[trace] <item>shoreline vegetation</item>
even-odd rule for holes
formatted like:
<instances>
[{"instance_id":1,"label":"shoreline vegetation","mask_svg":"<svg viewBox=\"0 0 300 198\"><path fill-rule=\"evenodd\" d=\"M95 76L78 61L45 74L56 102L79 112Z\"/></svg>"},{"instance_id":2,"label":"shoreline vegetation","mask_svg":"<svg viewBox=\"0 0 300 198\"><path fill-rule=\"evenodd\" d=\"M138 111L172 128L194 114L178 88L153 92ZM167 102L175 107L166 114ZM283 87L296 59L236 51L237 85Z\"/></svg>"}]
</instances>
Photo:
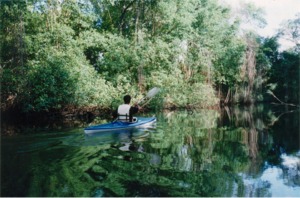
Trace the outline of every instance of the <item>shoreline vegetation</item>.
<instances>
[{"instance_id":1,"label":"shoreline vegetation","mask_svg":"<svg viewBox=\"0 0 300 198\"><path fill-rule=\"evenodd\" d=\"M239 14L234 14L230 7L222 4L217 0L194 0L140 1L134 0L122 1L66 0L62 1L28 0L0 1L1 32L0 37L1 46L0 63L1 119L12 117L53 117L58 116L67 117L81 117L110 116L110 110L116 108L125 94L130 94L135 102L142 98L152 87L158 87L163 91L147 105L145 110L188 108L189 109L210 108L217 109L221 106L239 104L247 105L262 102L279 102L283 104L299 104L299 64L299 28L299 14L282 25L277 34L269 38L262 38L257 32L241 29L241 24L246 21L257 26L257 31L265 25L263 11L252 4L242 4ZM283 38L288 39L296 45L285 51L279 52L280 45L278 41Z\"/></svg>"}]
</instances>

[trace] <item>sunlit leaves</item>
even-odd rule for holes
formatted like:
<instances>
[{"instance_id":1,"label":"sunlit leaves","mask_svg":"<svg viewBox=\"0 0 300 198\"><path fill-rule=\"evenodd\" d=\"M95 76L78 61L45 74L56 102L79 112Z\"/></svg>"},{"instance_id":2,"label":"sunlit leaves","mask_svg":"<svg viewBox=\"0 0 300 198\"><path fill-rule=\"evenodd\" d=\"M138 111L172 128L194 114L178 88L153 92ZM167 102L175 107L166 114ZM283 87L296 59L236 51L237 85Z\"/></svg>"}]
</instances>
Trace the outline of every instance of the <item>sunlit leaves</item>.
<instances>
[{"instance_id":1,"label":"sunlit leaves","mask_svg":"<svg viewBox=\"0 0 300 198\"><path fill-rule=\"evenodd\" d=\"M67 103L81 106L94 105L109 106L109 102L116 98L121 98L123 94L128 93L139 98L148 90L154 86L158 86L164 89L161 101L168 107L182 107L186 106L203 107L217 105L216 93L212 90L217 88L221 97L229 90L234 89L245 81L240 74L246 50L246 43L243 39L238 37L238 23L231 20L229 9L219 5L217 1L195 0L183 1L103 1L87 0L81 1L67 0L65 1L28 1L26 13L22 22L27 31L22 36L24 50L18 51L18 59L13 58L15 53L13 49L3 56L6 66L13 64L7 60L22 60L26 67L22 68L23 74L28 75L32 72L33 66L43 68L48 71L52 71L53 59L57 58L58 64L68 75L70 81L74 82L72 90L74 97ZM7 83L8 87L3 101L11 95L8 90L19 93L20 98L19 102L26 106L28 95L25 90L25 85L30 84L32 76L27 76L19 86ZM22 21L16 16L20 11L18 6L14 7L5 6L5 11L11 13L11 19L4 20L8 27L21 27ZM18 34L10 32L5 35L5 48L10 49L18 48ZM245 14L254 20L262 21L262 11L248 4ZM36 92L45 98L49 95L42 86L41 93ZM21 70L19 65L15 65L14 73L19 74ZM6 79L12 77L5 70ZM14 78L13 82L21 82L21 79ZM57 107L63 104L52 104ZM265 80L262 78L258 78L260 82ZM27 99L23 101L22 97ZM40 103L48 103L44 101Z\"/></svg>"}]
</instances>

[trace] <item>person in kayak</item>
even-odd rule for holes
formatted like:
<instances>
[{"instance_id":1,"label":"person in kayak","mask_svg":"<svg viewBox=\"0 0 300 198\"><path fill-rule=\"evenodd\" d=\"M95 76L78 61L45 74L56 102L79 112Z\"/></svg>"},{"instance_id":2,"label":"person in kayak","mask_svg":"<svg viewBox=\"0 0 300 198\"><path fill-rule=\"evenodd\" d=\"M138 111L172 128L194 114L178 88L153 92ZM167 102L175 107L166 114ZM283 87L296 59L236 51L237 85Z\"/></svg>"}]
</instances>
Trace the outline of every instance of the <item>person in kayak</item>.
<instances>
[{"instance_id":1,"label":"person in kayak","mask_svg":"<svg viewBox=\"0 0 300 198\"><path fill-rule=\"evenodd\" d=\"M124 100L124 104L119 105L119 106L117 110L113 112L113 116L115 119L118 118L118 120L124 121L131 122L135 121L133 117L133 115L137 113L140 109L139 105L137 104L136 104L133 106L130 105L131 100L131 96L129 95L125 95L123 99Z\"/></svg>"}]
</instances>

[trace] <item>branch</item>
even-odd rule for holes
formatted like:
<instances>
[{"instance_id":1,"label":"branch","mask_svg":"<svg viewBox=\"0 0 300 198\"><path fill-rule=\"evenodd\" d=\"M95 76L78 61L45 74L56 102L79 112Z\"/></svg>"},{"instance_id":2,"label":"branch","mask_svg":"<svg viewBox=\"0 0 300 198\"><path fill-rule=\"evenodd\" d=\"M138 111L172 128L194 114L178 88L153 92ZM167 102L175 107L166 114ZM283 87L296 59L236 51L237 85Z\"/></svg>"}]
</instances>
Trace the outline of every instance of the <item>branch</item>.
<instances>
[{"instance_id":1,"label":"branch","mask_svg":"<svg viewBox=\"0 0 300 198\"><path fill-rule=\"evenodd\" d=\"M290 103L286 103L282 101L277 97L275 95L272 91L268 90L267 93L268 93L274 97L274 98L280 102L281 103L279 104L292 106L299 107L299 105L292 104Z\"/></svg>"},{"instance_id":2,"label":"branch","mask_svg":"<svg viewBox=\"0 0 300 198\"><path fill-rule=\"evenodd\" d=\"M285 114L291 113L295 112L295 110L291 110L293 111L290 111L282 113L277 117L269 124L267 125L269 126L273 126L275 123L276 122L280 119L280 117L284 115Z\"/></svg>"},{"instance_id":3,"label":"branch","mask_svg":"<svg viewBox=\"0 0 300 198\"><path fill-rule=\"evenodd\" d=\"M120 24L119 22L119 31L121 31L123 25L123 21L126 13L129 8L137 1L135 0L131 2L124 8L120 17L119 20Z\"/></svg>"}]
</instances>

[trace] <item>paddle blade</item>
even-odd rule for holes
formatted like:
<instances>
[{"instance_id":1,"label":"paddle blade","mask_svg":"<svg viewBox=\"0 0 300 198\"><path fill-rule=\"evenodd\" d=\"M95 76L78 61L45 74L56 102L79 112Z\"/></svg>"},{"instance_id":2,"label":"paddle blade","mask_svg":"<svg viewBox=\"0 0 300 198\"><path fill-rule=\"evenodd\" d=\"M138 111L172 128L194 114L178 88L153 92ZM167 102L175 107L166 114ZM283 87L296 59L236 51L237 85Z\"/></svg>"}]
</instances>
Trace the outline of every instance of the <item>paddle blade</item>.
<instances>
[{"instance_id":1,"label":"paddle blade","mask_svg":"<svg viewBox=\"0 0 300 198\"><path fill-rule=\"evenodd\" d=\"M160 90L159 88L155 87L153 88L148 92L146 96L147 98L151 98L155 96Z\"/></svg>"}]
</instances>

